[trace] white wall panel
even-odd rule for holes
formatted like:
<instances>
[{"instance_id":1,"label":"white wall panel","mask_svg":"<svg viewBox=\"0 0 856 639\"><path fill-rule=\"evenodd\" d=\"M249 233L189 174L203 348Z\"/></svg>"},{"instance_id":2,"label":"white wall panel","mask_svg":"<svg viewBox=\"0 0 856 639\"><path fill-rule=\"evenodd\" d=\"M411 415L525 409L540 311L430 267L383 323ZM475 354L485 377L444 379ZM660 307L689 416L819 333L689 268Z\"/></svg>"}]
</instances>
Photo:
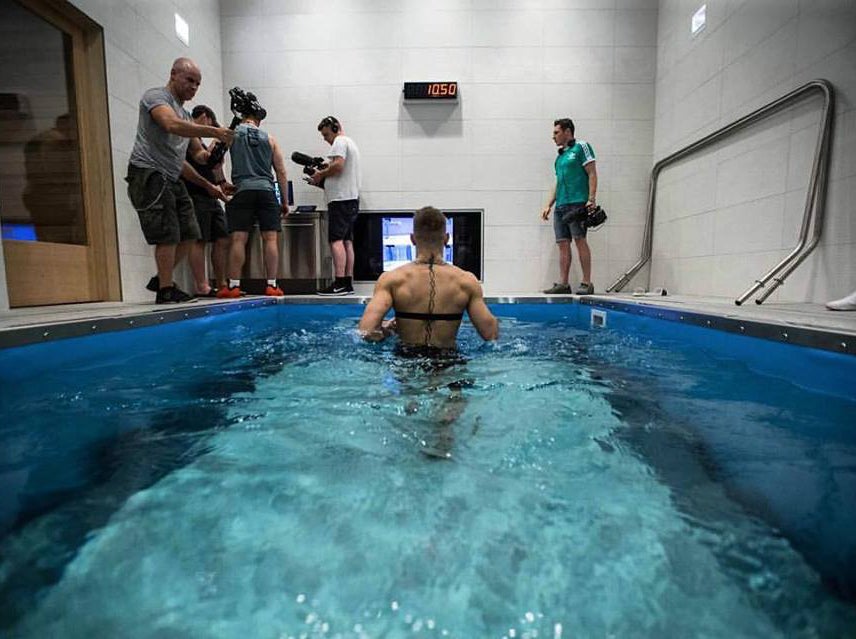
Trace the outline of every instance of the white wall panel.
<instances>
[{"instance_id":1,"label":"white wall panel","mask_svg":"<svg viewBox=\"0 0 856 639\"><path fill-rule=\"evenodd\" d=\"M269 111L268 127L285 149L323 155L327 148L314 128L323 115L337 115L365 155L363 205L368 208L417 207L430 202L446 207L484 207L486 252L485 283L488 293L533 293L555 280L557 256L550 225L537 217L551 183L555 149L550 138L553 118L574 117L580 137L595 146L600 170L599 194L617 230L593 237L595 283L599 291L628 267L638 253L652 152L655 105L656 33L662 26L656 0L436 0L429 5L415 0L231 0L182 3L175 0L121 1L75 0L75 4L105 28L112 131L115 149L119 242L125 299L150 299L143 286L154 265L121 181L135 127L137 102L145 89L165 83L172 59L184 54L199 61L204 82L195 103L206 102L227 122L225 89L237 85L256 92ZM401 105L403 80L458 80L462 98L456 106ZM299 167L289 163L299 202L322 203L322 193L299 182ZM172 32L175 11L190 23L190 48L179 42ZM807 69L816 61L807 50L801 57ZM574 258L573 277L579 278L578 259Z\"/></svg>"},{"instance_id":2,"label":"white wall panel","mask_svg":"<svg viewBox=\"0 0 856 639\"><path fill-rule=\"evenodd\" d=\"M154 296L143 287L155 270L152 248L145 243L136 214L127 197L124 179L137 125L138 103L146 89L166 85L173 60L178 57L189 57L198 63L202 72L202 84L195 99L184 106L191 108L194 104L205 103L212 107L222 120L228 120L224 111L224 73L220 29L221 12L218 0L198 0L190 4L173 0L149 0L144 3L127 0L104 2L97 0L73 0L73 4L104 28L107 82L117 216L117 228L123 299L130 301L149 301ZM183 44L174 33L174 13L179 13L188 22L190 29L190 47ZM236 66L227 74L237 82L246 82L244 70L254 68L247 60L236 59L230 62ZM238 16L260 15L260 3L243 2ZM187 270L182 270L177 275L180 284L190 284ZM238 28L230 36L234 42L239 38Z\"/></svg>"},{"instance_id":3,"label":"white wall panel","mask_svg":"<svg viewBox=\"0 0 856 639\"><path fill-rule=\"evenodd\" d=\"M814 78L829 78L836 90L836 116L824 229L820 246L771 300L783 302L822 302L845 295L856 287L853 255L856 251L852 220L856 196L850 177L856 170L856 5L847 0L719 0L708 2L708 26L694 38L689 33L689 20L696 6L676 0L661 0L659 8L656 96L655 158L660 158ZM662 278L670 291L687 294L734 296L743 291L795 246L802 217L819 124L820 98L814 98L760 123L703 153L682 161L681 167L664 171L659 189L652 277ZM712 255L695 257L705 267L689 272L684 264L696 241L682 215L699 215L699 208L714 222Z\"/></svg>"}]
</instances>

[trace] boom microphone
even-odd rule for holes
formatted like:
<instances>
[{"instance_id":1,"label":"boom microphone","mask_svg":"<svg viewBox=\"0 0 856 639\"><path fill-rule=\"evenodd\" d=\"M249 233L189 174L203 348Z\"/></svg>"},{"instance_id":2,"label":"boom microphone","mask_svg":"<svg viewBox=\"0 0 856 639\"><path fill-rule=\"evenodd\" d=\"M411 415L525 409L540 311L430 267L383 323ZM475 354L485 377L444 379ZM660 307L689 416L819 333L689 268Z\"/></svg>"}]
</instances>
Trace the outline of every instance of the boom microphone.
<instances>
[{"instance_id":1,"label":"boom microphone","mask_svg":"<svg viewBox=\"0 0 856 639\"><path fill-rule=\"evenodd\" d=\"M316 171L327 167L327 164L323 157L313 157L303 153L296 151L290 156L292 161L304 167L302 172L308 176L312 176ZM323 181L318 186L323 189ZM310 182L307 178L305 181Z\"/></svg>"}]
</instances>

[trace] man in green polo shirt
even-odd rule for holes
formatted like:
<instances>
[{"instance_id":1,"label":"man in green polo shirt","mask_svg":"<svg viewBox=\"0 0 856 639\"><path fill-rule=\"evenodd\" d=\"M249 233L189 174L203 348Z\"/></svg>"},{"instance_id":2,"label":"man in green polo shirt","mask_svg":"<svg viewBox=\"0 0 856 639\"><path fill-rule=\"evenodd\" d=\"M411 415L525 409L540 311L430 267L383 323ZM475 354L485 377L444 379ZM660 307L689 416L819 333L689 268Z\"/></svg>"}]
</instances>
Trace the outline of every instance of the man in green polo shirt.
<instances>
[{"instance_id":1,"label":"man in green polo shirt","mask_svg":"<svg viewBox=\"0 0 856 639\"><path fill-rule=\"evenodd\" d=\"M568 279L571 263L570 239L573 239L578 251L582 272L582 281L576 292L579 296L595 293L591 278L591 254L586 238L587 230L583 224L588 209L596 205L597 174L594 150L587 142L575 138L573 121L568 118L554 120L553 139L558 148L558 155L554 163L556 182L551 192L549 200L541 212L542 219L546 221L550 217L552 205L556 204L553 222L555 236L560 255L560 281L543 292L547 294L568 294L572 292Z\"/></svg>"}]
</instances>

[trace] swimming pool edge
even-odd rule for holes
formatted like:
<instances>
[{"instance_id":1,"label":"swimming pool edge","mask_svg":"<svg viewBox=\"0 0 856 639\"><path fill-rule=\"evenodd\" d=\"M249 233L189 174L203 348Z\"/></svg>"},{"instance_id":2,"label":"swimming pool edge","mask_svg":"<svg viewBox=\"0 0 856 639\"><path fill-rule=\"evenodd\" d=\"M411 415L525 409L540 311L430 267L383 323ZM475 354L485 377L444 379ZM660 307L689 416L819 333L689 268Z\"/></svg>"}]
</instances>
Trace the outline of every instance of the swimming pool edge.
<instances>
[{"instance_id":1,"label":"swimming pool edge","mask_svg":"<svg viewBox=\"0 0 856 639\"><path fill-rule=\"evenodd\" d=\"M579 305L593 309L610 310L765 340L850 355L856 355L856 334L839 330L794 325L790 323L730 316L709 312L671 306L667 303L652 304L644 301L618 300L605 295L585 296L568 295L558 296L493 296L484 298L489 305L544 304L564 304ZM279 305L365 305L370 298L365 296L331 297L295 296L280 298L252 298L212 304L186 304L178 307L127 314L113 314L108 316L4 328L0 330L0 350L15 347L58 340L159 325Z\"/></svg>"}]
</instances>

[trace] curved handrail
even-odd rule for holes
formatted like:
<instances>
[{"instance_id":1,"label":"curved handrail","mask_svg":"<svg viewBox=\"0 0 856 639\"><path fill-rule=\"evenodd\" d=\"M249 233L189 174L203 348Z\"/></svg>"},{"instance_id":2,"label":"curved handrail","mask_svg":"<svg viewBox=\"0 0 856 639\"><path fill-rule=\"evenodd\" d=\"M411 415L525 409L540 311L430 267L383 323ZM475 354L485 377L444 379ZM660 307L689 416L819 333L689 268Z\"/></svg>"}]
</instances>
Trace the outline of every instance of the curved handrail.
<instances>
[{"instance_id":1,"label":"curved handrail","mask_svg":"<svg viewBox=\"0 0 856 639\"><path fill-rule=\"evenodd\" d=\"M818 91L824 95L824 114L815 152L810 184L798 243L791 253L759 280L734 303L739 305L763 286L778 273L783 271L773 286L756 302L762 303L805 258L818 243L822 224L831 137L834 94L832 85L826 79L818 79L809 82L774 101L658 161L653 167L649 184L648 208L640 260L607 288L605 292L620 291L630 280L651 258L653 239L653 227L657 182L661 171L671 164L738 131L803 98L806 94ZM813 236L808 248L803 252L814 212L818 212Z\"/></svg>"}]
</instances>

